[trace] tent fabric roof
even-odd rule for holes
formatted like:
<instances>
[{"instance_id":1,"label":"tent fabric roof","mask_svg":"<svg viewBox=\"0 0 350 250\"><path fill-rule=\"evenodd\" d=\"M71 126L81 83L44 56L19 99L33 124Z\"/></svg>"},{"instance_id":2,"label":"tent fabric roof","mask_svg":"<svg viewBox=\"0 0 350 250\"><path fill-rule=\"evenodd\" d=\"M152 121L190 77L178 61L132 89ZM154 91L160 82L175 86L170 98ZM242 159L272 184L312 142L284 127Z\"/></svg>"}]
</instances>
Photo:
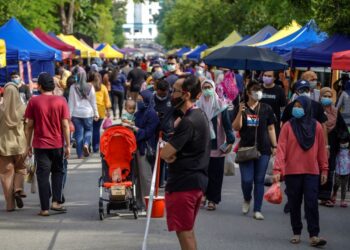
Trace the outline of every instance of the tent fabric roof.
<instances>
[{"instance_id":1,"label":"tent fabric roof","mask_svg":"<svg viewBox=\"0 0 350 250\"><path fill-rule=\"evenodd\" d=\"M179 57L182 57L183 55L184 54L192 50L190 49L192 48L186 47L182 47L182 48L178 50L175 54Z\"/></svg>"},{"instance_id":2,"label":"tent fabric roof","mask_svg":"<svg viewBox=\"0 0 350 250\"><path fill-rule=\"evenodd\" d=\"M72 35L66 35L60 34L56 36L64 42L70 45L75 47L76 49L80 50L80 56L83 58L95 57L99 57L99 52L98 52L87 45L83 43L76 38Z\"/></svg>"},{"instance_id":3,"label":"tent fabric roof","mask_svg":"<svg viewBox=\"0 0 350 250\"><path fill-rule=\"evenodd\" d=\"M323 41L327 38L327 34L319 31L318 27L314 20L310 20L306 25L299 30L288 36L276 41L269 44L262 46L265 47L272 48L276 53L283 54L288 52L294 48L308 48Z\"/></svg>"},{"instance_id":4,"label":"tent fabric roof","mask_svg":"<svg viewBox=\"0 0 350 250\"><path fill-rule=\"evenodd\" d=\"M95 49L95 50L100 51L104 48L106 44L104 43L100 43Z\"/></svg>"},{"instance_id":5,"label":"tent fabric roof","mask_svg":"<svg viewBox=\"0 0 350 250\"><path fill-rule=\"evenodd\" d=\"M63 42L60 40L56 39L42 31L41 29L37 28L33 30L34 35L40 39L42 41L52 47L62 51L71 52L75 52L75 47Z\"/></svg>"},{"instance_id":6,"label":"tent fabric roof","mask_svg":"<svg viewBox=\"0 0 350 250\"><path fill-rule=\"evenodd\" d=\"M339 35L335 35L314 46L307 49L296 49L298 48L293 49L288 53L282 56L286 59L285 60L289 62L292 67L312 67L310 66L318 67L316 66L323 67L327 67L331 65L332 58L332 54L335 52L345 51L346 50L350 50L350 37Z\"/></svg>"},{"instance_id":7,"label":"tent fabric roof","mask_svg":"<svg viewBox=\"0 0 350 250\"><path fill-rule=\"evenodd\" d=\"M104 54L102 55L106 58L122 58L125 56L122 53L114 49L108 44L106 44L102 50L101 48L100 52Z\"/></svg>"},{"instance_id":8,"label":"tent fabric roof","mask_svg":"<svg viewBox=\"0 0 350 250\"><path fill-rule=\"evenodd\" d=\"M6 67L6 45L4 40L0 39L0 68L5 67Z\"/></svg>"},{"instance_id":9,"label":"tent fabric roof","mask_svg":"<svg viewBox=\"0 0 350 250\"><path fill-rule=\"evenodd\" d=\"M20 60L24 61L33 60L50 61L57 60L61 60L62 56L61 51L55 49L45 44L38 39L23 27L15 18L12 18L0 28L0 39L5 40L7 48L7 59Z\"/></svg>"},{"instance_id":10,"label":"tent fabric roof","mask_svg":"<svg viewBox=\"0 0 350 250\"><path fill-rule=\"evenodd\" d=\"M344 51L333 53L332 58L332 66L331 64L332 69L337 70L339 70L350 71L350 50L345 50L347 51Z\"/></svg>"},{"instance_id":11,"label":"tent fabric roof","mask_svg":"<svg viewBox=\"0 0 350 250\"><path fill-rule=\"evenodd\" d=\"M184 54L183 57L184 58L190 60L198 61L201 57L201 53L205 51L208 47L206 44L201 44L203 45L199 45L194 49L189 52Z\"/></svg>"},{"instance_id":12,"label":"tent fabric roof","mask_svg":"<svg viewBox=\"0 0 350 250\"><path fill-rule=\"evenodd\" d=\"M301 27L294 19L292 22L292 23L284 27L284 28L277 32L271 37L261 42L250 45L251 46L261 46L266 45L281 39L291 34L292 34L302 28Z\"/></svg>"},{"instance_id":13,"label":"tent fabric roof","mask_svg":"<svg viewBox=\"0 0 350 250\"><path fill-rule=\"evenodd\" d=\"M201 55L201 59L202 58L208 55L214 51L220 48L227 46L231 46L235 44L241 40L242 38L240 34L236 31L235 30L231 32L231 34L218 44L215 46L205 50Z\"/></svg>"},{"instance_id":14,"label":"tent fabric roof","mask_svg":"<svg viewBox=\"0 0 350 250\"><path fill-rule=\"evenodd\" d=\"M241 42L236 43L236 45L249 45L261 42L267 39L268 39L276 33L277 31L275 28L269 25L267 25L256 33L247 39L245 40L239 41Z\"/></svg>"}]
</instances>

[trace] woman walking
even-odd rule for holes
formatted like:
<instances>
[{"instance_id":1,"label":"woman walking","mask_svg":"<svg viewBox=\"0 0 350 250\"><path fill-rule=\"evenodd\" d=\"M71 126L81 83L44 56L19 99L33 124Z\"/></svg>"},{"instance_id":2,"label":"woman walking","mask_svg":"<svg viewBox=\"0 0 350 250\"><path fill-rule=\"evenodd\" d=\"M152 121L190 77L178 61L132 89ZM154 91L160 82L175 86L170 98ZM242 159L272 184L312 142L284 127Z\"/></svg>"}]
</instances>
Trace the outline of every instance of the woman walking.
<instances>
[{"instance_id":1,"label":"woman walking","mask_svg":"<svg viewBox=\"0 0 350 250\"><path fill-rule=\"evenodd\" d=\"M117 118L116 113L116 107L118 103L119 113L119 117L121 120L123 110L123 106L124 96L125 90L126 78L124 74L120 72L120 70L117 66L113 71L110 79L111 85L112 107L113 114L114 120Z\"/></svg>"},{"instance_id":2,"label":"woman walking","mask_svg":"<svg viewBox=\"0 0 350 250\"><path fill-rule=\"evenodd\" d=\"M234 116L233 129L240 132L241 139L239 144L239 148L250 147L256 146L260 153L260 157L240 161L239 164L241 175L241 183L244 199L242 207L242 211L245 215L249 212L252 195L253 185L254 183L254 218L258 220L263 220L264 216L261 212L264 190L264 180L271 154L274 154L277 147L275 128L274 126L276 119L272 109L269 105L259 102L262 97L262 89L259 83L253 80L247 84L246 91L245 102L236 107L234 111Z\"/></svg>"},{"instance_id":3,"label":"woman walking","mask_svg":"<svg viewBox=\"0 0 350 250\"><path fill-rule=\"evenodd\" d=\"M15 210L15 200L18 208L23 208L23 203L22 198L26 197L23 191L24 181L24 177L26 173L26 168L24 164L24 160L26 156L26 139L24 131L24 121L25 105L20 101L20 97L17 85L13 83L8 83L4 88L4 101L0 107L0 178L6 202L6 208L9 212Z\"/></svg>"},{"instance_id":4,"label":"woman walking","mask_svg":"<svg viewBox=\"0 0 350 250\"><path fill-rule=\"evenodd\" d=\"M101 84L101 77L99 73L98 72L94 72L89 75L89 80L88 80L93 86L95 90L97 109L98 109L99 119L93 121L93 125L92 146L93 152L95 153L99 151L100 137L100 132L101 126L103 121L106 116L109 117L109 110L111 107L108 91L105 85Z\"/></svg>"},{"instance_id":5,"label":"woman walking","mask_svg":"<svg viewBox=\"0 0 350 250\"><path fill-rule=\"evenodd\" d=\"M302 229L301 210L302 201L304 196L304 201L305 215L307 223L311 246L324 246L327 242L323 239L319 238L319 222L318 199L319 183L321 174L321 185L325 184L327 180L328 166L327 154L322 126L311 116L311 103L310 99L304 96L299 96L296 100L292 112L293 118L285 124L282 128L279 140L274 168L274 181L277 182L281 180L281 176L284 177L287 188L287 193L290 210L290 218L293 231L294 234L290 241L293 245L299 243Z\"/></svg>"},{"instance_id":6,"label":"woman walking","mask_svg":"<svg viewBox=\"0 0 350 250\"><path fill-rule=\"evenodd\" d=\"M216 206L221 200L221 193L224 173L225 153L230 152L235 139L234 138L233 132L227 109L227 106L222 103L215 91L215 83L211 80L205 79L202 83L202 94L197 104L197 106L205 112L208 119L211 135L211 149L208 173L209 180L206 195L208 202L207 210L211 211L216 210ZM205 201L203 203L204 206Z\"/></svg>"},{"instance_id":7,"label":"woman walking","mask_svg":"<svg viewBox=\"0 0 350 250\"><path fill-rule=\"evenodd\" d=\"M75 129L75 133L76 147L77 155L79 159L83 156L88 157L90 154L89 147L91 143L92 132L93 126L93 120L98 121L99 117L96 102L95 90L91 84L87 83L86 78L86 73L84 69L78 66L73 71L73 75L75 75L77 79L77 83L71 86L69 94L69 106L70 112Z\"/></svg>"}]
</instances>

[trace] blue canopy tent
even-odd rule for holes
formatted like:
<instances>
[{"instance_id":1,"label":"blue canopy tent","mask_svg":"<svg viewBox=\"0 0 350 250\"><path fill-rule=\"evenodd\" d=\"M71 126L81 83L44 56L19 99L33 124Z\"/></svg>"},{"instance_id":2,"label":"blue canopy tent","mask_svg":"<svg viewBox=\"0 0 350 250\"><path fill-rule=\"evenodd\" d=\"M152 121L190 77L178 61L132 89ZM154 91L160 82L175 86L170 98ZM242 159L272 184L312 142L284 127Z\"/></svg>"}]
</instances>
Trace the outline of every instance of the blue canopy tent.
<instances>
[{"instance_id":1,"label":"blue canopy tent","mask_svg":"<svg viewBox=\"0 0 350 250\"><path fill-rule=\"evenodd\" d=\"M269 25L267 26L266 26L250 37L237 43L236 45L240 45L241 46L245 45L249 45L261 42L269 38L277 32L277 30L273 27Z\"/></svg>"},{"instance_id":2,"label":"blue canopy tent","mask_svg":"<svg viewBox=\"0 0 350 250\"><path fill-rule=\"evenodd\" d=\"M100 51L106 46L104 45L106 44L102 43L100 45L95 48L95 50ZM112 47L113 49L113 44Z\"/></svg>"},{"instance_id":3,"label":"blue canopy tent","mask_svg":"<svg viewBox=\"0 0 350 250\"><path fill-rule=\"evenodd\" d=\"M183 47L175 53L178 57L182 57L183 55L184 54L192 50L190 49L192 48L187 47Z\"/></svg>"},{"instance_id":4,"label":"blue canopy tent","mask_svg":"<svg viewBox=\"0 0 350 250\"><path fill-rule=\"evenodd\" d=\"M314 46L307 49L294 48L289 52L282 57L288 62L291 67L331 67L332 55L335 52L350 50L350 37L339 35L335 35Z\"/></svg>"},{"instance_id":5,"label":"blue canopy tent","mask_svg":"<svg viewBox=\"0 0 350 250\"><path fill-rule=\"evenodd\" d=\"M188 60L199 61L201 57L201 52L202 52L209 48L208 47L206 44L203 44L198 46L188 54L187 53L186 57Z\"/></svg>"},{"instance_id":6,"label":"blue canopy tent","mask_svg":"<svg viewBox=\"0 0 350 250\"><path fill-rule=\"evenodd\" d=\"M303 27L290 35L271 43L261 46L263 47L270 48L279 54L284 54L288 52L294 48L308 48L323 41L327 38L327 34L323 32L319 32L317 25L313 19L312 19Z\"/></svg>"},{"instance_id":7,"label":"blue canopy tent","mask_svg":"<svg viewBox=\"0 0 350 250\"><path fill-rule=\"evenodd\" d=\"M7 57L7 70L2 70L0 73L0 82L7 82L7 74L14 70L19 71L18 61L24 61L22 62L30 61L32 70L32 76L37 77L42 72L47 72L54 75L54 60L61 60L62 56L62 52L45 44L35 37L20 24L15 18L11 18L7 23L0 27L0 39L5 39L8 50ZM25 81L27 82L27 67L24 62Z\"/></svg>"}]
</instances>

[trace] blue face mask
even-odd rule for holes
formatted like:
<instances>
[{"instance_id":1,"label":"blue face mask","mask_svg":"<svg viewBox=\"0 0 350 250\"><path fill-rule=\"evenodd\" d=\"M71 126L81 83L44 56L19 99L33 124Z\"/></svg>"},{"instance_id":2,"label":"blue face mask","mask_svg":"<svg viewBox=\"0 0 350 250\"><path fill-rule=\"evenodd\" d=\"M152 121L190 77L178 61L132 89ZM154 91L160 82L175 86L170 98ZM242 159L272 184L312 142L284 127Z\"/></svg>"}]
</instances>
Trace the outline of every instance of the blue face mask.
<instances>
[{"instance_id":1,"label":"blue face mask","mask_svg":"<svg viewBox=\"0 0 350 250\"><path fill-rule=\"evenodd\" d=\"M146 109L146 106L144 102L142 101L137 101L137 109L141 111Z\"/></svg>"},{"instance_id":2,"label":"blue face mask","mask_svg":"<svg viewBox=\"0 0 350 250\"><path fill-rule=\"evenodd\" d=\"M206 97L210 97L214 95L214 89L204 89L203 91L203 95Z\"/></svg>"},{"instance_id":3,"label":"blue face mask","mask_svg":"<svg viewBox=\"0 0 350 250\"><path fill-rule=\"evenodd\" d=\"M292 112L293 117L298 118L296 119L302 118L305 114L305 113L303 108L293 107Z\"/></svg>"},{"instance_id":4,"label":"blue face mask","mask_svg":"<svg viewBox=\"0 0 350 250\"><path fill-rule=\"evenodd\" d=\"M331 98L323 97L321 99L321 104L324 106L328 106L332 104L332 99Z\"/></svg>"},{"instance_id":5,"label":"blue face mask","mask_svg":"<svg viewBox=\"0 0 350 250\"><path fill-rule=\"evenodd\" d=\"M20 81L20 79L18 78L14 79L12 79L11 82L16 83L14 84L19 85Z\"/></svg>"}]
</instances>

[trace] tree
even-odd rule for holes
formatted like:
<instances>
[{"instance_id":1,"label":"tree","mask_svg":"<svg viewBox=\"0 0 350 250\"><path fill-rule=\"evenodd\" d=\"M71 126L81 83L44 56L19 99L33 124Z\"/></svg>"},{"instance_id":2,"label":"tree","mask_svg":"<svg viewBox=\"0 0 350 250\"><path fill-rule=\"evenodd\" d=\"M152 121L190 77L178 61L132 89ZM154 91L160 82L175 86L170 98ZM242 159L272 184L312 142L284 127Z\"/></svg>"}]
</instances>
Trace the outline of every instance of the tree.
<instances>
[{"instance_id":1,"label":"tree","mask_svg":"<svg viewBox=\"0 0 350 250\"><path fill-rule=\"evenodd\" d=\"M56 4L57 4L59 11L61 23L62 33L65 34L69 34L73 33L74 27L74 18L75 4L75 0L68 1L66 0L58 0Z\"/></svg>"}]
</instances>

